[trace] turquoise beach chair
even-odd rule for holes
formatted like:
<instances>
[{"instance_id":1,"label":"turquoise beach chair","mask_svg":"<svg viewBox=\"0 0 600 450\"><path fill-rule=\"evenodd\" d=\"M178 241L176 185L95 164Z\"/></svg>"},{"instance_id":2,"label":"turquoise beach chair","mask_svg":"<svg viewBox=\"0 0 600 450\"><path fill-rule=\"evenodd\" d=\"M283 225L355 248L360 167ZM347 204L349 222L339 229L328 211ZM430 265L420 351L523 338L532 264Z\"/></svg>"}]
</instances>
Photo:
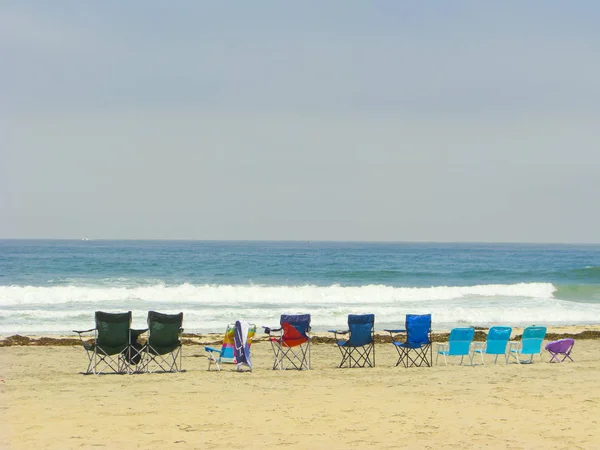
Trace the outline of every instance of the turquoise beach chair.
<instances>
[{"instance_id":1,"label":"turquoise beach chair","mask_svg":"<svg viewBox=\"0 0 600 450\"><path fill-rule=\"evenodd\" d=\"M512 327L496 326L490 328L488 332L487 338L485 343L479 342L475 342L473 345L473 354L478 353L481 355L482 364L484 364L483 354L495 355L494 363L496 364L499 355L504 355L505 363L508 363L507 347L512 331Z\"/></svg>"},{"instance_id":2,"label":"turquoise beach chair","mask_svg":"<svg viewBox=\"0 0 600 450\"><path fill-rule=\"evenodd\" d=\"M437 343L436 360L436 366L438 363L438 359L441 354L443 356L445 365L447 365L447 356L461 356L460 364L462 365L464 357L465 356L469 357L470 365L472 365L472 356L470 352L471 343L472 343L475 329L471 327L469 328L455 328L451 330L447 343Z\"/></svg>"},{"instance_id":3,"label":"turquoise beach chair","mask_svg":"<svg viewBox=\"0 0 600 450\"><path fill-rule=\"evenodd\" d=\"M545 337L547 331L546 327L536 326L530 326L525 329L522 336L521 342L510 342L509 355L516 359L517 363L532 363L534 355L537 354L540 356L540 361L542 358L542 343ZM521 361L521 355L529 356L529 360Z\"/></svg>"}]
</instances>

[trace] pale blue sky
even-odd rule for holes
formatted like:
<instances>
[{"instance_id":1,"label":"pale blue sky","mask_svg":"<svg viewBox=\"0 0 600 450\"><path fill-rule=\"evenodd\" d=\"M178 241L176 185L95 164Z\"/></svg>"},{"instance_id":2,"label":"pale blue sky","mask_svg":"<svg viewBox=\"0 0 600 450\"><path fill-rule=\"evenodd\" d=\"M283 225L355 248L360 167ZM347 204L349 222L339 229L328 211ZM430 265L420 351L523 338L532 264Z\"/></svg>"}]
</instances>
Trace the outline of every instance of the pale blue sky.
<instances>
[{"instance_id":1,"label":"pale blue sky","mask_svg":"<svg viewBox=\"0 0 600 450\"><path fill-rule=\"evenodd\" d=\"M49 2L17 0L0 2L0 159L0 237L242 239L599 242L600 140L600 3L587 0L571 4L556 1L454 2L375 1L251 2L67 1Z\"/></svg>"}]
</instances>

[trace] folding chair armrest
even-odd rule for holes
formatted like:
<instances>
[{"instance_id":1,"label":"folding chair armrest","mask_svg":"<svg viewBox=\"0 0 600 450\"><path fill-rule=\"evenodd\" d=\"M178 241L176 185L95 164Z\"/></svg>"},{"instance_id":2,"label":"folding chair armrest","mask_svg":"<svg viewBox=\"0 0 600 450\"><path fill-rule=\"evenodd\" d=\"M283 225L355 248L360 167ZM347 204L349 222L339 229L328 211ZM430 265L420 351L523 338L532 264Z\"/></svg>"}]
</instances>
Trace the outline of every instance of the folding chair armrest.
<instances>
[{"instance_id":1,"label":"folding chair armrest","mask_svg":"<svg viewBox=\"0 0 600 450\"><path fill-rule=\"evenodd\" d=\"M264 333L269 334L272 332L278 332L282 330L282 327L277 328L273 328L266 326L262 326L263 330L264 328Z\"/></svg>"},{"instance_id":2,"label":"folding chair armrest","mask_svg":"<svg viewBox=\"0 0 600 450\"><path fill-rule=\"evenodd\" d=\"M333 333L337 335L337 334L341 334L344 335L349 333L349 330L342 331L338 330L329 330L327 331Z\"/></svg>"},{"instance_id":3,"label":"folding chair armrest","mask_svg":"<svg viewBox=\"0 0 600 450\"><path fill-rule=\"evenodd\" d=\"M435 343L438 349L442 348L446 348L450 346L449 345L447 342L443 342L443 343L438 342L436 343Z\"/></svg>"},{"instance_id":4,"label":"folding chair armrest","mask_svg":"<svg viewBox=\"0 0 600 450\"><path fill-rule=\"evenodd\" d=\"M404 333L407 331L404 329L385 329L382 331L385 331L393 334L396 333Z\"/></svg>"},{"instance_id":5,"label":"folding chair armrest","mask_svg":"<svg viewBox=\"0 0 600 450\"><path fill-rule=\"evenodd\" d=\"M472 349L473 351L478 350L485 348L485 342L481 342L477 341L472 343Z\"/></svg>"},{"instance_id":6,"label":"folding chair armrest","mask_svg":"<svg viewBox=\"0 0 600 450\"><path fill-rule=\"evenodd\" d=\"M206 352L213 353L221 353L221 351L222 350L211 347L205 346L204 349Z\"/></svg>"},{"instance_id":7,"label":"folding chair armrest","mask_svg":"<svg viewBox=\"0 0 600 450\"><path fill-rule=\"evenodd\" d=\"M86 330L82 330L80 331L76 330L72 330L72 331L81 335L81 334L90 332L95 331L96 331L96 328L91 328L93 329Z\"/></svg>"}]
</instances>

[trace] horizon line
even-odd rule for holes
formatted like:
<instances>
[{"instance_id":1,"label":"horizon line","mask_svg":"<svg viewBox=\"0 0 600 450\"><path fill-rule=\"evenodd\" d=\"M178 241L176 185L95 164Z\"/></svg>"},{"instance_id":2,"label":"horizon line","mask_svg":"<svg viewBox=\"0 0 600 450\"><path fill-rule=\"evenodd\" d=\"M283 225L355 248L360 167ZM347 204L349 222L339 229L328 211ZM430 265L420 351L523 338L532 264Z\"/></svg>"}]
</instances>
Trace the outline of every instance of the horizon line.
<instances>
[{"instance_id":1,"label":"horizon line","mask_svg":"<svg viewBox=\"0 0 600 450\"><path fill-rule=\"evenodd\" d=\"M444 240L357 240L325 239L208 239L186 238L84 238L58 238L38 237L8 238L0 237L0 241L47 241L90 242L102 241L107 242L248 242L313 243L371 243L394 244L507 244L538 245L600 245L600 242L578 242L556 241L486 241L482 240L478 241L466 241L458 240L456 241Z\"/></svg>"}]
</instances>

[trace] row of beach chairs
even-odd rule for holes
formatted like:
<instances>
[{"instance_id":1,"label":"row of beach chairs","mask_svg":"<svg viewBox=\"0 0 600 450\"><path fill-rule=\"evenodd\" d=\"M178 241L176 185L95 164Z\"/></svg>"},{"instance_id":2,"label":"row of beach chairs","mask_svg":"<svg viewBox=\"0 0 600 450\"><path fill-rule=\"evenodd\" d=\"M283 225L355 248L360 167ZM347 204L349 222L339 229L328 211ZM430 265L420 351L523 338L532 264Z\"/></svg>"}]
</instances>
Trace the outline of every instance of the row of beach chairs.
<instances>
[{"instance_id":1,"label":"row of beach chairs","mask_svg":"<svg viewBox=\"0 0 600 450\"><path fill-rule=\"evenodd\" d=\"M95 327L87 330L73 330L79 337L88 358L88 365L85 374L100 374L105 372L124 373L165 371L171 372L180 371L182 366L181 338L183 331L183 313L175 314L164 314L149 310L147 319L148 329L131 329L132 312L122 313L110 313L98 311L95 314ZM144 344L139 344L138 339L145 333L149 334ZM94 333L91 340L90 333Z\"/></svg>"},{"instance_id":2,"label":"row of beach chairs","mask_svg":"<svg viewBox=\"0 0 600 450\"><path fill-rule=\"evenodd\" d=\"M74 332L78 334L88 357L88 365L85 373L99 374L108 371L119 373L170 372L182 371L182 353L183 314L164 314L153 311L148 312L147 329L131 329L132 312L116 314L97 311L95 315L96 328ZM475 329L471 327L451 329L447 343L436 343L436 365L441 355L446 365L448 357L461 357L460 364L467 358L472 366L474 356L479 354L484 365L484 355L493 355L495 364L501 355L508 364L510 356L518 363L531 363L536 354L541 357L543 341L546 335L546 327L532 326L525 329L520 341L511 341L512 327L494 326L489 329L486 342L473 342ZM263 327L273 350L273 370L300 369L311 369L311 357L310 314L289 315L283 314L278 327ZM432 322L430 314L422 315L407 314L403 329L386 329L398 354L396 365L431 367L433 362ZM335 342L341 354L341 361L338 367L375 367L375 314L352 315L348 315L348 330L328 330L335 335ZM221 370L221 364L236 364L237 370L252 369L250 347L257 330L256 325L241 321L227 325L222 346L218 348L207 346L208 370ZM574 344L574 339L564 339L546 344L546 348L551 356L550 362L561 362L568 358L572 361L570 354ZM146 332L148 337L143 344L137 341ZM88 333L94 333L94 339L89 339Z\"/></svg>"}]
</instances>

